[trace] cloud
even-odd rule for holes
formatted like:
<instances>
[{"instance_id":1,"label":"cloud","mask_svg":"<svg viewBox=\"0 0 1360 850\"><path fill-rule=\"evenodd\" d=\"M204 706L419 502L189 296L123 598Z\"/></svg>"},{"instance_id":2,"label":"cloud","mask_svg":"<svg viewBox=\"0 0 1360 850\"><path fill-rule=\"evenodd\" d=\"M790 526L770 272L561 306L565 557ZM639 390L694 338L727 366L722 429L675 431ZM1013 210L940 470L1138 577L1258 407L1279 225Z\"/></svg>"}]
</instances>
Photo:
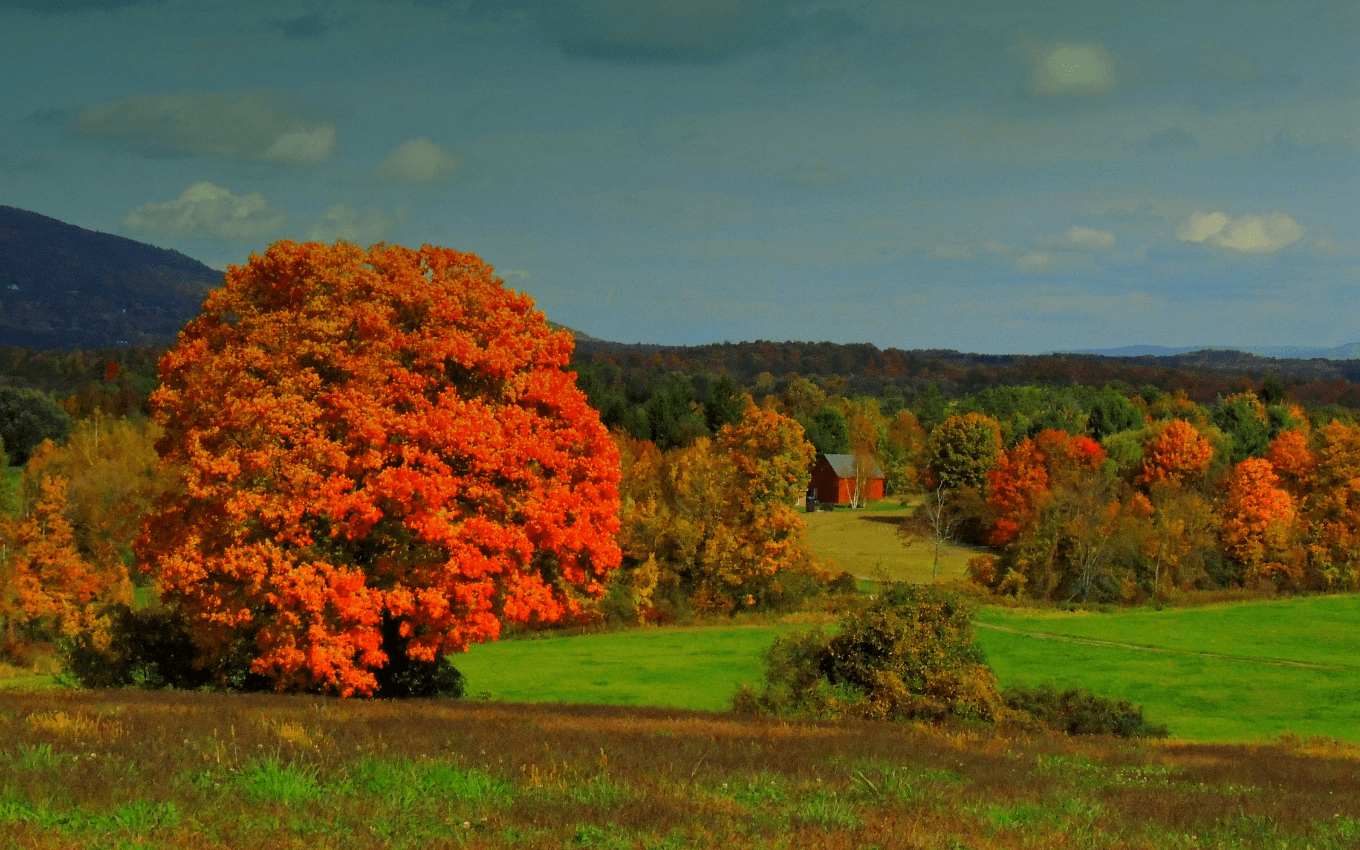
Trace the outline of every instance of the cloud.
<instances>
[{"instance_id":1,"label":"cloud","mask_svg":"<svg viewBox=\"0 0 1360 850\"><path fill-rule=\"evenodd\" d=\"M301 117L307 110L280 92L257 90L239 94L189 92L133 97L86 107L67 127L75 136L102 139L147 153L165 155L200 153L231 158L310 166L328 161L336 149L335 124Z\"/></svg>"},{"instance_id":2,"label":"cloud","mask_svg":"<svg viewBox=\"0 0 1360 850\"><path fill-rule=\"evenodd\" d=\"M286 224L286 214L281 208L268 206L263 196L257 192L240 197L217 185L205 181L194 184L174 200L162 203L147 203L137 208L124 219L123 225L133 230L142 230L163 236L253 239L266 238L278 232Z\"/></svg>"},{"instance_id":3,"label":"cloud","mask_svg":"<svg viewBox=\"0 0 1360 850\"><path fill-rule=\"evenodd\" d=\"M1111 232L1080 226L1073 226L1061 236L1046 240L1042 243L1047 246L1072 250L1089 251L1103 251L1111 249L1116 241L1115 235Z\"/></svg>"},{"instance_id":4,"label":"cloud","mask_svg":"<svg viewBox=\"0 0 1360 850\"><path fill-rule=\"evenodd\" d=\"M1181 241L1200 243L1244 253L1272 253L1301 239L1305 228L1288 215L1279 213L1264 215L1249 214L1234 219L1221 212L1202 213L1197 211L1176 228L1176 238Z\"/></svg>"},{"instance_id":5,"label":"cloud","mask_svg":"<svg viewBox=\"0 0 1360 850\"><path fill-rule=\"evenodd\" d=\"M1112 90L1115 83L1113 60L1102 46L1095 44L1060 44L1035 53L1035 65L1028 82L1033 93L1049 96L1101 94Z\"/></svg>"},{"instance_id":6,"label":"cloud","mask_svg":"<svg viewBox=\"0 0 1360 850\"><path fill-rule=\"evenodd\" d=\"M390 214L372 210L362 214L346 205L337 203L328 208L318 221L309 229L307 238L312 241L331 242L342 240L362 245L367 245L384 240L390 227L406 217L405 209L400 209Z\"/></svg>"},{"instance_id":7,"label":"cloud","mask_svg":"<svg viewBox=\"0 0 1360 850\"><path fill-rule=\"evenodd\" d=\"M1040 271L1048 268L1058 262L1059 258L1047 252L1039 251L1032 251L1018 257L1016 261L1017 268L1023 271Z\"/></svg>"},{"instance_id":8,"label":"cloud","mask_svg":"<svg viewBox=\"0 0 1360 850\"><path fill-rule=\"evenodd\" d=\"M375 172L380 177L410 183L426 183L449 176L461 165L456 158L424 136L406 142L391 153L380 163Z\"/></svg>"}]
</instances>

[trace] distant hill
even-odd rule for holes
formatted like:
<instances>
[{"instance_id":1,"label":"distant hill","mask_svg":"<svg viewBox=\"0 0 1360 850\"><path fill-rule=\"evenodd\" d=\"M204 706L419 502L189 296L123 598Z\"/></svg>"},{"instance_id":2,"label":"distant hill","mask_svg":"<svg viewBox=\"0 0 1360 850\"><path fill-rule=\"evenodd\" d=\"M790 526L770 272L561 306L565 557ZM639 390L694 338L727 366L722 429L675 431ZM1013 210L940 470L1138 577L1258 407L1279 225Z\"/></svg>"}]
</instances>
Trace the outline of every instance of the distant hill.
<instances>
[{"instance_id":1,"label":"distant hill","mask_svg":"<svg viewBox=\"0 0 1360 850\"><path fill-rule=\"evenodd\" d=\"M185 323L197 315L207 291L222 284L222 273L184 255L114 235L86 230L45 216L7 206L0 206L0 345L73 350L172 342Z\"/></svg>"},{"instance_id":2,"label":"distant hill","mask_svg":"<svg viewBox=\"0 0 1360 850\"><path fill-rule=\"evenodd\" d=\"M1319 348L1288 346L1241 346L1226 350L1239 351L1265 358L1288 359L1320 359L1339 360L1360 359L1360 342L1330 348ZM1203 351L1225 350L1206 346L1195 346L1176 348L1148 345L1136 345L1107 349L1089 349L1065 353L1090 354L1113 357L1170 356Z\"/></svg>"}]
</instances>

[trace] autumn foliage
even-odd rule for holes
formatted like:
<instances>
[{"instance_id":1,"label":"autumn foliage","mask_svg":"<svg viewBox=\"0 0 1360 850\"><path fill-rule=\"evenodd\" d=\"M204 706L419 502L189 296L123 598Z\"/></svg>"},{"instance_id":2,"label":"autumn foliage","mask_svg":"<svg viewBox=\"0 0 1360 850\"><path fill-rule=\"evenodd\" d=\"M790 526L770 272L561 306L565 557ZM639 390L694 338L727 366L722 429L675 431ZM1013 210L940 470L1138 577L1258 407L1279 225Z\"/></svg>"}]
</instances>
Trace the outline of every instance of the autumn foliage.
<instances>
[{"instance_id":1,"label":"autumn foliage","mask_svg":"<svg viewBox=\"0 0 1360 850\"><path fill-rule=\"evenodd\" d=\"M1174 419L1164 425L1158 435L1147 443L1142 471L1138 482L1145 485L1163 483L1176 485L1205 474L1213 457L1213 449L1209 441L1202 436L1195 426L1182 419Z\"/></svg>"},{"instance_id":2,"label":"autumn foliage","mask_svg":"<svg viewBox=\"0 0 1360 850\"><path fill-rule=\"evenodd\" d=\"M67 483L65 478L47 476L42 479L40 492L24 516L8 518L0 526L0 616L4 619L6 630L2 648L11 649L34 635L34 629L47 632L44 637L68 636L95 628L98 615L94 603L112 591L126 595L129 591L126 570L102 571L93 567L82 558L75 545L71 525L65 518Z\"/></svg>"},{"instance_id":3,"label":"autumn foliage","mask_svg":"<svg viewBox=\"0 0 1360 850\"><path fill-rule=\"evenodd\" d=\"M681 597L698 610L730 611L741 607L780 605L790 576L812 574L814 568L803 521L792 505L806 489L814 453L799 423L774 411L748 405L738 421L722 427L713 441L702 437L691 445L662 452L653 444L615 433L623 461L623 475L620 543L626 564L623 578L633 590L633 605L644 611L653 606L656 589Z\"/></svg>"},{"instance_id":4,"label":"autumn foliage","mask_svg":"<svg viewBox=\"0 0 1360 850\"><path fill-rule=\"evenodd\" d=\"M1282 487L1270 461L1262 458L1249 458L1237 464L1228 480L1226 497L1223 506L1222 540L1226 552L1245 567L1244 578L1249 581L1264 579L1287 581L1299 578L1302 573L1301 558L1293 557L1298 547L1292 546L1296 516L1295 499Z\"/></svg>"},{"instance_id":5,"label":"autumn foliage","mask_svg":"<svg viewBox=\"0 0 1360 850\"><path fill-rule=\"evenodd\" d=\"M553 621L603 593L603 583L618 564L618 452L565 366L574 343L568 333L552 331L529 297L507 290L478 257L444 249L281 242L230 271L160 364L161 387L151 396L155 415L166 431L156 447L166 463L182 469L179 489L158 502L138 542L138 554L158 578L164 598L185 613L191 634L211 665L244 664L280 689L322 690L345 695L375 693L381 669L402 659L423 663L498 635L502 622Z\"/></svg>"}]
</instances>

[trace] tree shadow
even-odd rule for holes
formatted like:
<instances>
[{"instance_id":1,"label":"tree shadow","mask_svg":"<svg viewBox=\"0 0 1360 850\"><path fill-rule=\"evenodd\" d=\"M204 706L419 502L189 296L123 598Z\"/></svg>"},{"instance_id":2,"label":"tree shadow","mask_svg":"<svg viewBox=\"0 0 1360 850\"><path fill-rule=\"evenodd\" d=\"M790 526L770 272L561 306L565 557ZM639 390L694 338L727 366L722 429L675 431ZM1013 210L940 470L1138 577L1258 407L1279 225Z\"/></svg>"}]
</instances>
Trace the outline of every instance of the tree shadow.
<instances>
[{"instance_id":1,"label":"tree shadow","mask_svg":"<svg viewBox=\"0 0 1360 850\"><path fill-rule=\"evenodd\" d=\"M863 521L885 524L894 525L900 525L903 519L901 515L888 516L880 515L863 515L857 518Z\"/></svg>"}]
</instances>

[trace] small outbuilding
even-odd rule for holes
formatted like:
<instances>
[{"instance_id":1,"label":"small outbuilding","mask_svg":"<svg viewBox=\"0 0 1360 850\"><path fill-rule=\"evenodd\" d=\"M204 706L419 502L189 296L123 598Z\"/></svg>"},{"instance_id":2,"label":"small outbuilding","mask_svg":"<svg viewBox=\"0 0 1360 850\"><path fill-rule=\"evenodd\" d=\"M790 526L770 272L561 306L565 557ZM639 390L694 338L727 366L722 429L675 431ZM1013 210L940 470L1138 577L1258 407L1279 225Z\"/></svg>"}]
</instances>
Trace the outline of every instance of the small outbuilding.
<instances>
[{"instance_id":1,"label":"small outbuilding","mask_svg":"<svg viewBox=\"0 0 1360 850\"><path fill-rule=\"evenodd\" d=\"M808 495L821 503L860 503L883 499L885 475L876 460L868 459L867 468L857 477L856 456L852 454L818 454L812 470ZM860 484L859 499L855 499L857 480Z\"/></svg>"}]
</instances>

